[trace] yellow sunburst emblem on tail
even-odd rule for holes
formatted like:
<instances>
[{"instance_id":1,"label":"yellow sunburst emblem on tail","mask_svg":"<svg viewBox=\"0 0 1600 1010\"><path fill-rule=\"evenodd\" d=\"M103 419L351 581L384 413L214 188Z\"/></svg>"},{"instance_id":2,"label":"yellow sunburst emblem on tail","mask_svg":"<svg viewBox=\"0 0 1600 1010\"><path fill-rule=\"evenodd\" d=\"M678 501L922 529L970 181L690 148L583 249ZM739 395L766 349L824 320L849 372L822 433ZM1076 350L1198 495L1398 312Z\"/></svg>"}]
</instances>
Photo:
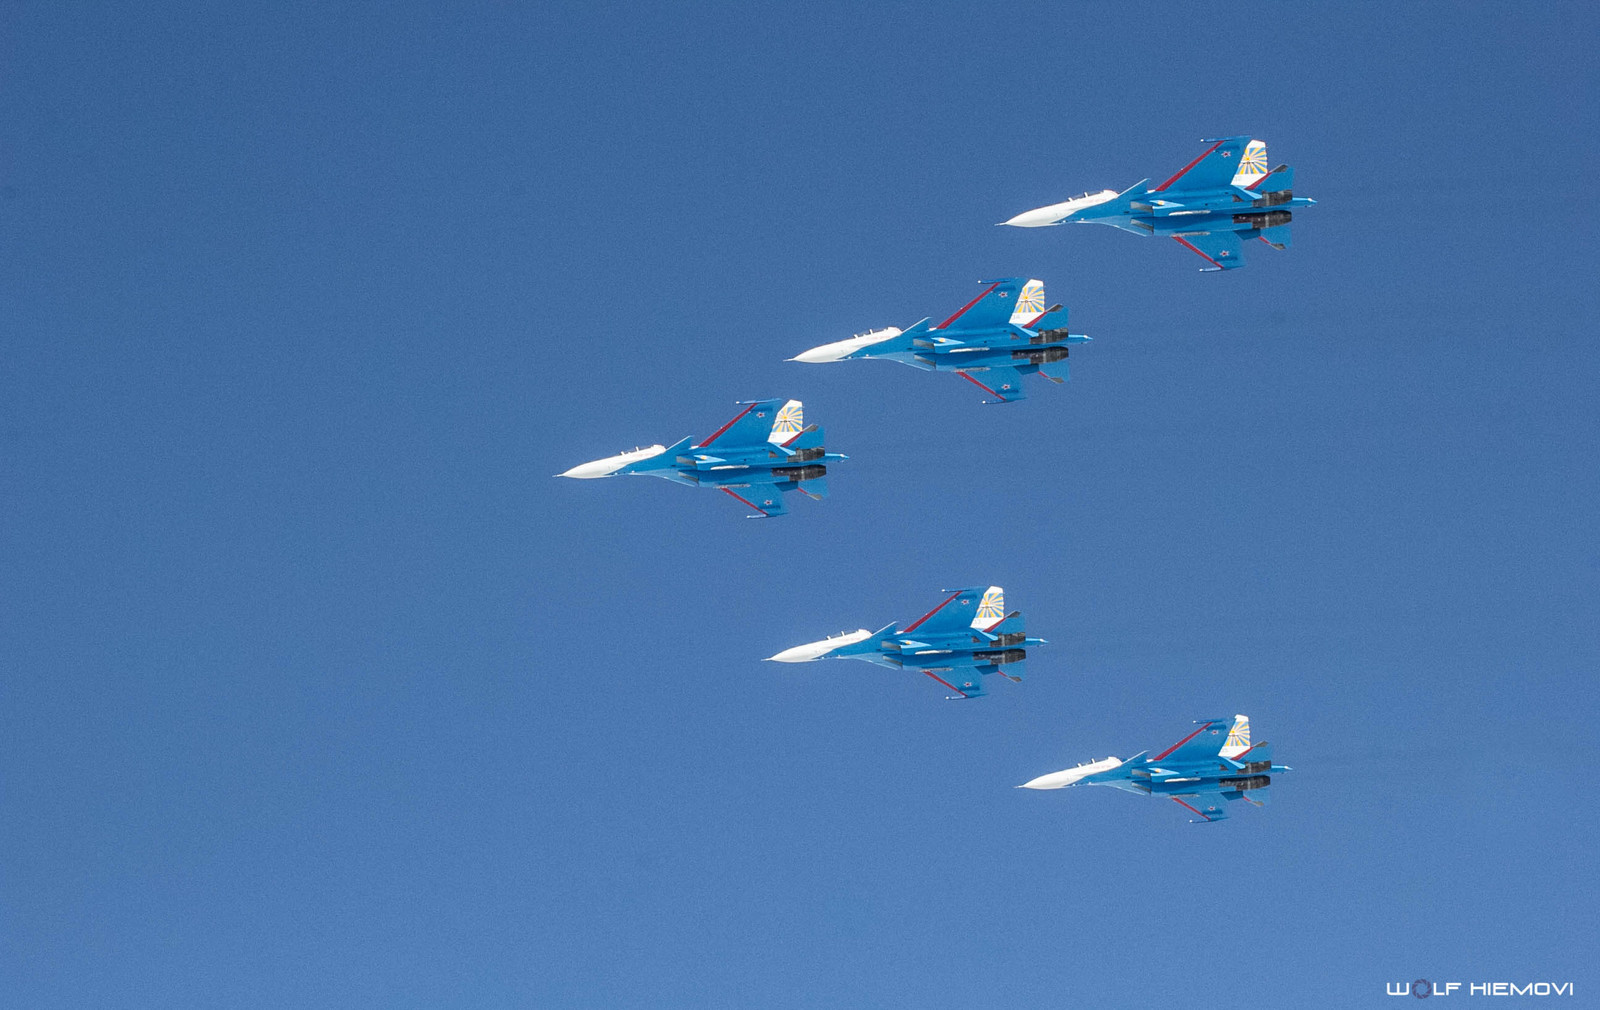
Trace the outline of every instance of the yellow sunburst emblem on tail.
<instances>
[{"instance_id":1,"label":"yellow sunburst emblem on tail","mask_svg":"<svg viewBox=\"0 0 1600 1010\"><path fill-rule=\"evenodd\" d=\"M1036 315L1044 312L1045 304L1044 285L1040 280L1030 280L1020 293L1014 310L1014 314L1027 314Z\"/></svg>"},{"instance_id":2,"label":"yellow sunburst emblem on tail","mask_svg":"<svg viewBox=\"0 0 1600 1010\"><path fill-rule=\"evenodd\" d=\"M1265 175L1267 171L1267 151L1265 142L1253 140L1247 146L1237 170L1237 174L1249 176Z\"/></svg>"},{"instance_id":3,"label":"yellow sunburst emblem on tail","mask_svg":"<svg viewBox=\"0 0 1600 1010\"><path fill-rule=\"evenodd\" d=\"M772 435L792 435L801 431L803 427L803 415L802 402L795 400L789 400L780 410L775 418L772 430Z\"/></svg>"},{"instance_id":4,"label":"yellow sunburst emblem on tail","mask_svg":"<svg viewBox=\"0 0 1600 1010\"><path fill-rule=\"evenodd\" d=\"M1236 748L1241 751L1250 749L1250 732L1248 719L1241 717L1237 717L1224 746L1224 750Z\"/></svg>"},{"instance_id":5,"label":"yellow sunburst emblem on tail","mask_svg":"<svg viewBox=\"0 0 1600 1010\"><path fill-rule=\"evenodd\" d=\"M1000 621L1004 616L1004 603L1003 590L999 587L990 587L983 596L975 617L975 623L986 625Z\"/></svg>"}]
</instances>

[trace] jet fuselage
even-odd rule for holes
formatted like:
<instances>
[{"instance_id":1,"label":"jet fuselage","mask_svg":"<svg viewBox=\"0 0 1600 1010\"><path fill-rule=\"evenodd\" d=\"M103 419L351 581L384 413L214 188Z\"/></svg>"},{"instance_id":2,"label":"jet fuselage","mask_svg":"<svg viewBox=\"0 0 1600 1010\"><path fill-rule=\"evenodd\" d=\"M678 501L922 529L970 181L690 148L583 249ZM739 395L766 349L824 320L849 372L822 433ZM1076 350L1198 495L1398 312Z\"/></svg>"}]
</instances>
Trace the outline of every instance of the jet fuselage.
<instances>
[{"instance_id":1,"label":"jet fuselage","mask_svg":"<svg viewBox=\"0 0 1600 1010\"><path fill-rule=\"evenodd\" d=\"M1226 191L1199 194L1191 193L1178 194L1164 201L1159 194L1149 194L1147 199L1133 201L1128 211L1096 215L1094 208L1068 219L1064 223L1096 223L1159 236L1178 236L1188 233L1208 233L1220 231L1259 232L1291 224L1292 208L1312 205L1315 201L1290 196L1289 192L1258 194L1236 187Z\"/></svg>"},{"instance_id":2,"label":"jet fuselage","mask_svg":"<svg viewBox=\"0 0 1600 1010\"><path fill-rule=\"evenodd\" d=\"M913 338L911 349L874 354L868 347L850 357L894 359L927 370L951 371L961 369L1026 366L1053 363L1067 358L1069 345L1090 341L1088 336L1059 330L1037 333L1008 325L997 329L960 332L961 347L943 344L931 333L927 339Z\"/></svg>"}]
</instances>

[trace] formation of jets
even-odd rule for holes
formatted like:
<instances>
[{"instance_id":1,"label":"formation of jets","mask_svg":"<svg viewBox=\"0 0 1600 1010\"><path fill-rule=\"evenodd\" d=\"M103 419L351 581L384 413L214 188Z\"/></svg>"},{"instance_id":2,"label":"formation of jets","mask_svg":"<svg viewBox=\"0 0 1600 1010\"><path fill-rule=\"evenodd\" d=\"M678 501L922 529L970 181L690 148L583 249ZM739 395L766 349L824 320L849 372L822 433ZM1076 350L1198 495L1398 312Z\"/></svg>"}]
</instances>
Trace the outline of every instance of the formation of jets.
<instances>
[{"instance_id":1,"label":"formation of jets","mask_svg":"<svg viewBox=\"0 0 1600 1010\"><path fill-rule=\"evenodd\" d=\"M1030 229L1069 223L1102 223L1141 235L1169 236L1207 261L1206 272L1242 268L1244 242L1255 238L1281 251L1289 246L1292 209L1316 202L1292 193L1293 170L1283 164L1269 171L1265 143L1245 135L1208 141L1208 148L1156 188L1145 179L1120 192L1110 188L1016 215L1001 224ZM1067 331L1068 310L1047 303L1042 280L1006 278L987 282L979 294L935 326L930 315L905 328L888 326L806 350L789 360L810 363L882 358L928 371L953 372L983 391L986 403L1011 403L1027 398L1022 377L1035 374L1056 384L1067 381L1069 348L1092 338ZM822 429L805 423L800 400L776 398L740 402L740 413L704 439L684 438L670 446L654 444L572 467L557 476L584 479L636 474L719 490L752 509L751 519L784 515L792 491L819 500L827 495L827 465L848 458L825 450ZM982 697L991 675L1020 683L1028 649L1047 642L1027 636L1021 612L1007 612L1000 586L949 589L939 605L903 628L893 622L873 633L865 628L782 650L769 660L789 664L844 657L923 674L949 690L952 701ZM1251 743L1248 718L1240 714L1231 721L1208 718L1182 740L1153 757L1144 751L1126 760L1111 757L1035 778L1018 788L1048 790L1098 784L1174 800L1205 823L1225 819L1229 800L1265 806L1272 774L1290 770L1272 763L1269 744Z\"/></svg>"}]
</instances>

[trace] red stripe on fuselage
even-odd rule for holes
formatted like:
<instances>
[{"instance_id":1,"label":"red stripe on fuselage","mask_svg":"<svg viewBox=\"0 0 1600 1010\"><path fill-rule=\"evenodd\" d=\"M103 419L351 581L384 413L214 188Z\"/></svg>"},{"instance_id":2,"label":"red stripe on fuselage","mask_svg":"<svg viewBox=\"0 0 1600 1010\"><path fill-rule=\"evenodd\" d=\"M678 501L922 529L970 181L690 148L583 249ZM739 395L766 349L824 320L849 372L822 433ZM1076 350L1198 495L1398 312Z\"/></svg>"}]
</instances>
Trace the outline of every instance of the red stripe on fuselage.
<instances>
[{"instance_id":1,"label":"red stripe on fuselage","mask_svg":"<svg viewBox=\"0 0 1600 1010\"><path fill-rule=\"evenodd\" d=\"M728 488L719 488L725 493L735 498L765 516L771 516L768 512Z\"/></svg>"},{"instance_id":2,"label":"red stripe on fuselage","mask_svg":"<svg viewBox=\"0 0 1600 1010\"><path fill-rule=\"evenodd\" d=\"M1158 761L1164 759L1178 749L1215 723L1208 722L1151 760Z\"/></svg>"},{"instance_id":3,"label":"red stripe on fuselage","mask_svg":"<svg viewBox=\"0 0 1600 1010\"><path fill-rule=\"evenodd\" d=\"M1209 822L1211 818L1207 817L1204 813L1198 810L1177 797L1170 797L1173 801L1178 803L1198 816Z\"/></svg>"},{"instance_id":4,"label":"red stripe on fuselage","mask_svg":"<svg viewBox=\"0 0 1600 1010\"><path fill-rule=\"evenodd\" d=\"M902 633L909 633L924 623L935 614L961 595L962 593L958 592L953 594L948 598L902 631Z\"/></svg>"},{"instance_id":5,"label":"red stripe on fuselage","mask_svg":"<svg viewBox=\"0 0 1600 1010\"><path fill-rule=\"evenodd\" d=\"M947 327L966 312L974 306L997 287L999 282L996 282L978 296L964 306L934 329L942 329Z\"/></svg>"},{"instance_id":6,"label":"red stripe on fuselage","mask_svg":"<svg viewBox=\"0 0 1600 1010\"><path fill-rule=\"evenodd\" d=\"M982 383L964 371L957 371L957 374L976 385L980 388L1002 400L1006 399L1003 395Z\"/></svg>"},{"instance_id":7,"label":"red stripe on fuselage","mask_svg":"<svg viewBox=\"0 0 1600 1010\"><path fill-rule=\"evenodd\" d=\"M751 410L756 405L752 403L732 419L716 431L696 448L704 448L709 445L728 430Z\"/></svg>"},{"instance_id":8,"label":"red stripe on fuselage","mask_svg":"<svg viewBox=\"0 0 1600 1010\"><path fill-rule=\"evenodd\" d=\"M1153 192L1164 191L1199 163L1211 153L1221 146L1222 141L1219 141L1180 170Z\"/></svg>"},{"instance_id":9,"label":"red stripe on fuselage","mask_svg":"<svg viewBox=\"0 0 1600 1010\"><path fill-rule=\"evenodd\" d=\"M1179 243L1202 257L1220 269L1225 269L1219 262L1180 236L1173 236Z\"/></svg>"},{"instance_id":10,"label":"red stripe on fuselage","mask_svg":"<svg viewBox=\"0 0 1600 1010\"><path fill-rule=\"evenodd\" d=\"M931 672L926 671L922 671L925 675L929 677L965 698L972 697Z\"/></svg>"}]
</instances>

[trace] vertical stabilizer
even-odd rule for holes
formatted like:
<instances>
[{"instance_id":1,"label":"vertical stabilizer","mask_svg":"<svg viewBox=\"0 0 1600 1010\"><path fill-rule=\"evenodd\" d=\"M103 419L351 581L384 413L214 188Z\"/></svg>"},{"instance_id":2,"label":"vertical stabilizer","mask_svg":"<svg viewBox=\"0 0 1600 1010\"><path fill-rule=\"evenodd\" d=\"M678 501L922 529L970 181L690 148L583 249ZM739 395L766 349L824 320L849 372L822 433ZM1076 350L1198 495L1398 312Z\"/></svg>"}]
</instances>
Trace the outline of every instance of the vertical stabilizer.
<instances>
[{"instance_id":1,"label":"vertical stabilizer","mask_svg":"<svg viewBox=\"0 0 1600 1010\"><path fill-rule=\"evenodd\" d=\"M1005 617L1003 589L997 586L990 586L985 593L980 602L970 626L981 630L987 630L999 624Z\"/></svg>"},{"instance_id":2,"label":"vertical stabilizer","mask_svg":"<svg viewBox=\"0 0 1600 1010\"><path fill-rule=\"evenodd\" d=\"M1220 751L1220 755L1225 758L1234 758L1251 749L1250 730L1248 717L1242 714L1237 714L1224 746Z\"/></svg>"},{"instance_id":3,"label":"vertical stabilizer","mask_svg":"<svg viewBox=\"0 0 1600 1010\"><path fill-rule=\"evenodd\" d=\"M780 408L775 417L767 440L772 443L783 445L794 439L804 428L802 402L798 400L790 399Z\"/></svg>"},{"instance_id":4,"label":"vertical stabilizer","mask_svg":"<svg viewBox=\"0 0 1600 1010\"><path fill-rule=\"evenodd\" d=\"M1251 140L1244 150L1231 184L1235 186L1249 187L1268 173L1267 164L1267 150L1265 142L1260 140Z\"/></svg>"},{"instance_id":5,"label":"vertical stabilizer","mask_svg":"<svg viewBox=\"0 0 1600 1010\"><path fill-rule=\"evenodd\" d=\"M1047 312L1043 281L1036 279L1030 279L1019 293L1009 322L1015 326L1029 327Z\"/></svg>"}]
</instances>

